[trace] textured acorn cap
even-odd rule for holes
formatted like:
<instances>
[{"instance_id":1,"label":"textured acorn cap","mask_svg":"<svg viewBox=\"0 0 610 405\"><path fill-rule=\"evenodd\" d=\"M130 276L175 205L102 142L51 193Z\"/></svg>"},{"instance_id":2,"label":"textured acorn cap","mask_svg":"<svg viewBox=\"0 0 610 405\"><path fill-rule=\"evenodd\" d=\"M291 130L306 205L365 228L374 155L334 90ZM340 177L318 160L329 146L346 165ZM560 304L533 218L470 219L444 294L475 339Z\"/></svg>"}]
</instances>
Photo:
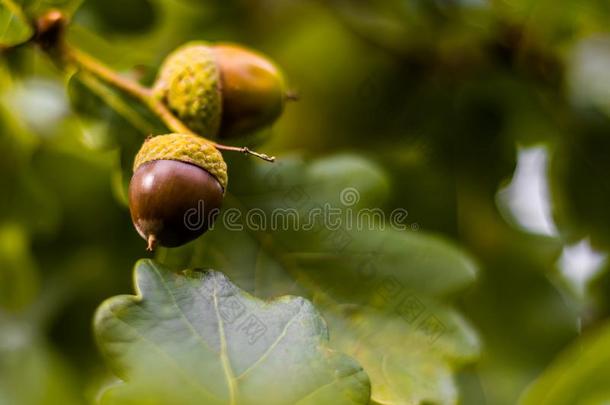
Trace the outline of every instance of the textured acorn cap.
<instances>
[{"instance_id":1,"label":"textured acorn cap","mask_svg":"<svg viewBox=\"0 0 610 405\"><path fill-rule=\"evenodd\" d=\"M222 103L220 85L220 74L215 55L210 45L205 42L195 41L181 46L171 53L165 60L161 67L153 89L154 95L161 100L193 130L204 136L213 137L217 135L220 126Z\"/></svg>"},{"instance_id":2,"label":"textured acorn cap","mask_svg":"<svg viewBox=\"0 0 610 405\"><path fill-rule=\"evenodd\" d=\"M212 143L200 137L186 134L169 134L152 137L146 140L137 154L135 159L133 168L134 172L143 164L151 161L160 160L173 160L185 162L198 166L207 171L215 177L225 191L228 181L227 170L227 166L221 154Z\"/></svg>"}]
</instances>

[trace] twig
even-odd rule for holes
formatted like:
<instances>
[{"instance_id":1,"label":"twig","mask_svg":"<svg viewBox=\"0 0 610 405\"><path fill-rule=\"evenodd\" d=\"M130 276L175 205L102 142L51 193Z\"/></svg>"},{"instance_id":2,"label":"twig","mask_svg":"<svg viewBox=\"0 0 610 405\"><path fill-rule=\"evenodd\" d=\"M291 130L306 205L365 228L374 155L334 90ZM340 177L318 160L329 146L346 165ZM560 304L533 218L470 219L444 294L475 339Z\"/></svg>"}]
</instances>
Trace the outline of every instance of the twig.
<instances>
[{"instance_id":1,"label":"twig","mask_svg":"<svg viewBox=\"0 0 610 405\"><path fill-rule=\"evenodd\" d=\"M177 133L190 134L200 136L189 128L169 110L163 102L155 97L150 89L142 85L119 74L91 56L73 47L65 46L64 51L66 60L77 67L86 71L110 85L118 89L147 106L152 112L160 118L169 129ZM238 147L219 144L209 140L218 150L234 151L254 156L263 160L270 162L275 161L275 157L253 151L246 147Z\"/></svg>"},{"instance_id":2,"label":"twig","mask_svg":"<svg viewBox=\"0 0 610 405\"><path fill-rule=\"evenodd\" d=\"M263 153L256 152L251 150L247 147L241 147L231 146L214 143L214 145L218 150L222 150L240 152L245 154L254 156L266 161L271 162L275 162L275 156L270 156Z\"/></svg>"}]
</instances>

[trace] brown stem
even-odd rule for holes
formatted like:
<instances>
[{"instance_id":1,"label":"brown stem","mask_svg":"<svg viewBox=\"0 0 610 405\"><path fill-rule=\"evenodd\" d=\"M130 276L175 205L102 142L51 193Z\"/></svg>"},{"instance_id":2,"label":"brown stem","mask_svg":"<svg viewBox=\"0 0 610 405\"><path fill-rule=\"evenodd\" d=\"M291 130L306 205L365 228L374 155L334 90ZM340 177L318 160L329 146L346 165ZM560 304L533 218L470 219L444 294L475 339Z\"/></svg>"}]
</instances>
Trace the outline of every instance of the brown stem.
<instances>
[{"instance_id":1,"label":"brown stem","mask_svg":"<svg viewBox=\"0 0 610 405\"><path fill-rule=\"evenodd\" d=\"M79 68L92 74L112 86L121 90L132 97L142 102L148 106L152 95L150 90L136 82L129 80L101 63L87 54L79 50L72 47L66 47L65 51L68 60Z\"/></svg>"},{"instance_id":2,"label":"brown stem","mask_svg":"<svg viewBox=\"0 0 610 405\"><path fill-rule=\"evenodd\" d=\"M292 90L288 90L285 94L285 99L292 102L299 101L300 97L300 94L296 91Z\"/></svg>"},{"instance_id":3,"label":"brown stem","mask_svg":"<svg viewBox=\"0 0 610 405\"><path fill-rule=\"evenodd\" d=\"M219 150L231 151L240 152L245 154L254 156L266 161L271 162L275 162L275 156L270 156L263 153L256 152L251 150L247 147L241 147L231 146L215 143L214 142L214 146Z\"/></svg>"},{"instance_id":4,"label":"brown stem","mask_svg":"<svg viewBox=\"0 0 610 405\"><path fill-rule=\"evenodd\" d=\"M75 48L66 46L65 49L65 54L68 60L78 67L94 75L108 84L122 91L146 105L153 113L159 117L170 130L179 133L196 135L202 137L189 128L169 110L163 102L155 97L150 89L117 73L89 55ZM275 157L252 151L246 147L238 147L219 144L208 140L211 143L219 150L234 151L254 156L266 161L273 162Z\"/></svg>"},{"instance_id":5,"label":"brown stem","mask_svg":"<svg viewBox=\"0 0 610 405\"><path fill-rule=\"evenodd\" d=\"M151 234L150 234L147 239L147 246L146 250L150 252L154 251L155 247L156 249L157 241L155 235Z\"/></svg>"},{"instance_id":6,"label":"brown stem","mask_svg":"<svg viewBox=\"0 0 610 405\"><path fill-rule=\"evenodd\" d=\"M63 41L66 27L68 22L66 16L61 11L52 9L39 17L35 22L35 33L34 40L46 51L53 54L59 57L63 50L61 49L65 42Z\"/></svg>"}]
</instances>

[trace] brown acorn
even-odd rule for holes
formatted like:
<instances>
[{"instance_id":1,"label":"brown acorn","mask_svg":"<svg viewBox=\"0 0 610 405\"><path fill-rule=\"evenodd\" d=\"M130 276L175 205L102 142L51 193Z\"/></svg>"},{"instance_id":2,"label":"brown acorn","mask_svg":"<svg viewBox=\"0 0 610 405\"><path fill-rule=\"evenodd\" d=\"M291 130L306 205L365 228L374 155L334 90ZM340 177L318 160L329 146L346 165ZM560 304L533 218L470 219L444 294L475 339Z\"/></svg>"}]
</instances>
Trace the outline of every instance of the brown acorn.
<instances>
[{"instance_id":1,"label":"brown acorn","mask_svg":"<svg viewBox=\"0 0 610 405\"><path fill-rule=\"evenodd\" d=\"M271 123L277 119L282 113L286 96L284 81L280 72L274 64L261 55L236 45L220 44L213 47L217 63L220 69L220 85L222 96L221 120L219 133L220 137L229 137L248 133Z\"/></svg>"},{"instance_id":2,"label":"brown acorn","mask_svg":"<svg viewBox=\"0 0 610 405\"><path fill-rule=\"evenodd\" d=\"M151 138L145 142L135 158L134 173L129 186L129 202L132 220L137 231L148 242L147 250L153 250L157 244L168 247L176 247L193 240L208 230L213 223L221 207L227 182L226 165L220 153L210 142L197 136L181 134L170 134Z\"/></svg>"},{"instance_id":3,"label":"brown acorn","mask_svg":"<svg viewBox=\"0 0 610 405\"><path fill-rule=\"evenodd\" d=\"M210 44L203 42L191 42L179 48L167 57L161 68L154 87L154 93L182 120L193 130L207 137L215 137L226 138L245 134L269 125L279 117L283 110L287 94L282 74L270 60L262 55L238 45L224 44Z\"/></svg>"}]
</instances>

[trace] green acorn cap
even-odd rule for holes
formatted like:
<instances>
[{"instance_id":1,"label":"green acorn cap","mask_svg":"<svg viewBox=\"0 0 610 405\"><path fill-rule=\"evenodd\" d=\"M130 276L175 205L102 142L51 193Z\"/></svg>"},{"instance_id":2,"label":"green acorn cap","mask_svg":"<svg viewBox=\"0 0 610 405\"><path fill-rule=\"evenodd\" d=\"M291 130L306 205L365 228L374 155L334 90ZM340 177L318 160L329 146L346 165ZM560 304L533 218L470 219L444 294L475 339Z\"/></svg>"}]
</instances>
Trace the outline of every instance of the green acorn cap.
<instances>
[{"instance_id":1,"label":"green acorn cap","mask_svg":"<svg viewBox=\"0 0 610 405\"><path fill-rule=\"evenodd\" d=\"M189 163L200 167L208 172L216 178L225 191L228 181L227 170L227 166L221 154L211 142L203 138L193 135L172 133L174 134L161 135L150 138L145 141L135 158L133 169L134 173L142 164L152 161L159 160L174 160Z\"/></svg>"},{"instance_id":2,"label":"green acorn cap","mask_svg":"<svg viewBox=\"0 0 610 405\"><path fill-rule=\"evenodd\" d=\"M153 89L154 95L161 100L178 116L183 120L188 127L203 136L212 137L217 135L221 123L222 103L220 85L220 74L215 55L209 43L195 40L179 47L168 56L161 67L160 72Z\"/></svg>"}]
</instances>

